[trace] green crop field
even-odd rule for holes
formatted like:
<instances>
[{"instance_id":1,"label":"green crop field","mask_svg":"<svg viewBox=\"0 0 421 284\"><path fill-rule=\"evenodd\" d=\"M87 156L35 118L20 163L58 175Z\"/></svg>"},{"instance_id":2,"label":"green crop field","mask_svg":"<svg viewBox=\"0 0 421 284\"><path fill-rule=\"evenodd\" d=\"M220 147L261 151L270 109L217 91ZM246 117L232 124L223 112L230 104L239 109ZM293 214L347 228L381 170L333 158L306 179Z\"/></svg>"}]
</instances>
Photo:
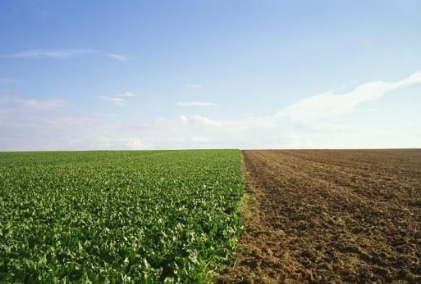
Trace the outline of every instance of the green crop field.
<instances>
[{"instance_id":1,"label":"green crop field","mask_svg":"<svg viewBox=\"0 0 421 284\"><path fill-rule=\"evenodd\" d=\"M240 150L204 150L197 151L48 152L28 153L0 153L0 283L207 283L218 269L226 263L236 246L236 240L242 230L238 209L243 192Z\"/></svg>"}]
</instances>

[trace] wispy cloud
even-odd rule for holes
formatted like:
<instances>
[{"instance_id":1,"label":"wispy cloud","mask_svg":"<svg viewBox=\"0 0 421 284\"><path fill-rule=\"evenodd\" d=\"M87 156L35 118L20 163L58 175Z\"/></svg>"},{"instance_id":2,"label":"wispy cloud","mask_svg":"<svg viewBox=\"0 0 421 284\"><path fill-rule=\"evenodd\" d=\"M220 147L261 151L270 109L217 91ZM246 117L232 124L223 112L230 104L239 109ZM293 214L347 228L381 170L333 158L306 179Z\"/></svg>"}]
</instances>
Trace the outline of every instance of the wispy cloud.
<instances>
[{"instance_id":1,"label":"wispy cloud","mask_svg":"<svg viewBox=\"0 0 421 284\"><path fill-rule=\"evenodd\" d=\"M287 118L297 122L311 122L326 119L333 118L356 111L357 107L362 103L380 99L387 93L403 87L421 83L421 71L419 71L402 80L393 82L376 81L367 83L359 86L350 92L342 94L337 94L330 92L309 97L302 100L297 103L287 107L279 112L277 116L281 118Z\"/></svg>"},{"instance_id":2,"label":"wispy cloud","mask_svg":"<svg viewBox=\"0 0 421 284\"><path fill-rule=\"evenodd\" d=\"M27 59L42 59L46 58L51 59L66 59L75 57L80 56L97 54L98 55L102 55L115 60L124 61L128 60L128 57L123 55L105 52L99 50L89 49L61 49L57 50L30 50L7 54L0 55L0 58L4 58Z\"/></svg>"},{"instance_id":3,"label":"wispy cloud","mask_svg":"<svg viewBox=\"0 0 421 284\"><path fill-rule=\"evenodd\" d=\"M177 102L176 105L182 107L202 107L217 106L217 104L215 103L209 102L195 101L192 101L188 102Z\"/></svg>"},{"instance_id":4,"label":"wispy cloud","mask_svg":"<svg viewBox=\"0 0 421 284\"><path fill-rule=\"evenodd\" d=\"M131 92L125 92L125 93L118 95L121 97L136 97L136 94L135 94Z\"/></svg>"},{"instance_id":5,"label":"wispy cloud","mask_svg":"<svg viewBox=\"0 0 421 284\"><path fill-rule=\"evenodd\" d=\"M217 127L221 126L221 123L211 119L210 118L198 115L194 115L190 117L188 117L184 115L183 114L180 118L181 122L185 124L196 126L200 126Z\"/></svg>"},{"instance_id":6,"label":"wispy cloud","mask_svg":"<svg viewBox=\"0 0 421 284\"><path fill-rule=\"evenodd\" d=\"M184 87L187 89L195 89L202 88L202 85L200 84L188 84Z\"/></svg>"},{"instance_id":7,"label":"wispy cloud","mask_svg":"<svg viewBox=\"0 0 421 284\"><path fill-rule=\"evenodd\" d=\"M123 61L127 61L129 58L127 56L116 54L109 53L105 53L103 54L113 59Z\"/></svg>"},{"instance_id":8,"label":"wispy cloud","mask_svg":"<svg viewBox=\"0 0 421 284\"><path fill-rule=\"evenodd\" d=\"M137 95L131 92L127 92L113 96L106 96L108 95L99 96L98 98L102 100L114 103L116 105L122 106L126 104L127 98L131 98L136 96Z\"/></svg>"},{"instance_id":9,"label":"wispy cloud","mask_svg":"<svg viewBox=\"0 0 421 284\"><path fill-rule=\"evenodd\" d=\"M369 120L371 115L361 113L365 102L380 100L387 93L408 86L421 83L421 71L402 80L387 82L375 82L362 85L347 93L312 96L274 113L264 116L245 115L230 119L206 116L202 114L153 119L146 122L131 118L115 120L92 114L77 116L66 115L66 111L61 111L62 103L55 100L36 100L20 98L0 97L0 150L99 149L174 149L197 148L360 148L372 148L417 147L421 144L420 117L417 113L408 122L408 117L396 115L393 119L396 124L380 126ZM105 96L106 100L116 104L128 102L135 94L128 92L123 94L112 96ZM405 92L399 92L400 99L404 100ZM341 117L351 112L353 117ZM373 104L368 107L379 107ZM312 106L313 101L317 107Z\"/></svg>"},{"instance_id":10,"label":"wispy cloud","mask_svg":"<svg viewBox=\"0 0 421 284\"><path fill-rule=\"evenodd\" d=\"M23 110L40 111L55 111L61 109L68 104L64 100L51 99L46 100L26 99L17 97L5 96L0 96L0 104L10 109L18 108Z\"/></svg>"},{"instance_id":11,"label":"wispy cloud","mask_svg":"<svg viewBox=\"0 0 421 284\"><path fill-rule=\"evenodd\" d=\"M111 102L117 105L125 105L125 99L120 97L116 97L106 96L105 95L103 96L97 97L100 99L106 101Z\"/></svg>"},{"instance_id":12,"label":"wispy cloud","mask_svg":"<svg viewBox=\"0 0 421 284\"><path fill-rule=\"evenodd\" d=\"M78 56L83 55L92 54L96 52L94 50L86 49L64 49L62 50L30 50L13 53L12 54L0 55L1 58L23 58L38 59L45 58L60 59L64 59Z\"/></svg>"}]
</instances>

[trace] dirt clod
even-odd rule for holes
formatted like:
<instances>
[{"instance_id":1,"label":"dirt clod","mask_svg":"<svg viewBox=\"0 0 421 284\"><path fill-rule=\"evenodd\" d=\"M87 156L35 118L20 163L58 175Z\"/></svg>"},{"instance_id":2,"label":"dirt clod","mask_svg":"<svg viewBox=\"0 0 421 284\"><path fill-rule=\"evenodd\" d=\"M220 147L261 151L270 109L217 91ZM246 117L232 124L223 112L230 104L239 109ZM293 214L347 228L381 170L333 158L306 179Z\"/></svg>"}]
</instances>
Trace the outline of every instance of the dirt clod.
<instances>
[{"instance_id":1,"label":"dirt clod","mask_svg":"<svg viewBox=\"0 0 421 284\"><path fill-rule=\"evenodd\" d=\"M243 151L247 182L246 189L250 197L246 207L250 214L245 220L246 231L240 242L243 249L235 257L235 265L230 267L217 279L217 283L421 283L421 236L421 150L287 150L281 151Z\"/></svg>"}]
</instances>

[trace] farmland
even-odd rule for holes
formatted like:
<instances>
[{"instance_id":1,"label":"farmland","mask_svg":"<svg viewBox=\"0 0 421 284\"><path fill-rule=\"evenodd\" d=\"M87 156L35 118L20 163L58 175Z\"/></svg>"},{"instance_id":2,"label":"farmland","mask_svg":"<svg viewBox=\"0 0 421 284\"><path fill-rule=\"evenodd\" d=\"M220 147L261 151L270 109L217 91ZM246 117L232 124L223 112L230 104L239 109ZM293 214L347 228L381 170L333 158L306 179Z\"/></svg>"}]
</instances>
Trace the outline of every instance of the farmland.
<instances>
[{"instance_id":1,"label":"farmland","mask_svg":"<svg viewBox=\"0 0 421 284\"><path fill-rule=\"evenodd\" d=\"M42 152L34 153L0 153L0 283L270 283L421 283L421 150L290 150L274 151L203 150L197 151Z\"/></svg>"},{"instance_id":2,"label":"farmland","mask_svg":"<svg viewBox=\"0 0 421 284\"><path fill-rule=\"evenodd\" d=\"M240 241L242 251L236 254L235 262L219 279L220 283L412 283L421 283L421 150L287 150L281 151L243 151L246 174L247 209L245 224L245 232Z\"/></svg>"},{"instance_id":3,"label":"farmland","mask_svg":"<svg viewBox=\"0 0 421 284\"><path fill-rule=\"evenodd\" d=\"M0 153L0 282L5 283L69 283L206 283L222 265L226 263L237 244L237 236L243 231L237 210L243 194L243 179L240 150L205 150L193 151L46 152L28 153Z\"/></svg>"}]
</instances>

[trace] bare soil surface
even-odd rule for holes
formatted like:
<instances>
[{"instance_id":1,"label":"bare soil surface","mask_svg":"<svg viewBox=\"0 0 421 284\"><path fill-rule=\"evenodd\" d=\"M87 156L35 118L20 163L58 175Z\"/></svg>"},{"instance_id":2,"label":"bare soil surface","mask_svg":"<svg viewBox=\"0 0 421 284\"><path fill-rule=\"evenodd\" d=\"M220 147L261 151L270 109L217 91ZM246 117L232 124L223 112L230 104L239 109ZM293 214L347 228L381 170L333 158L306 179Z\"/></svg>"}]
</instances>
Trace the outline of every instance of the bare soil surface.
<instances>
[{"instance_id":1,"label":"bare soil surface","mask_svg":"<svg viewBox=\"0 0 421 284\"><path fill-rule=\"evenodd\" d=\"M243 151L247 183L246 187L248 198L245 225L246 231L240 242L242 249L235 257L235 262L217 279L217 283L421 283L421 150L287 150L269 151Z\"/></svg>"}]
</instances>

